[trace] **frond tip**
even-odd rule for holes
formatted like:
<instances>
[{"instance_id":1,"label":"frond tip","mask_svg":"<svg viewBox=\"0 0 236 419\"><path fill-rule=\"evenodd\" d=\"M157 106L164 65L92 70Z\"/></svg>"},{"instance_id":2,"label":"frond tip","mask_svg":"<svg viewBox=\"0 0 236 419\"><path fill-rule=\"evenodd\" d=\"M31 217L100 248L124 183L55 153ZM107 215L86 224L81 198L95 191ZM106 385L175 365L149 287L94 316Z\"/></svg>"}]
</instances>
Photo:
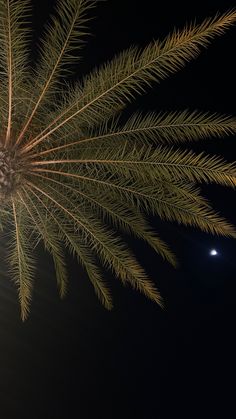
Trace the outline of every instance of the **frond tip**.
<instances>
[{"instance_id":1,"label":"frond tip","mask_svg":"<svg viewBox=\"0 0 236 419\"><path fill-rule=\"evenodd\" d=\"M184 67L188 61L197 57L213 38L221 34L236 21L236 11L231 11L196 25L190 24L182 30L175 30L163 40L152 42L143 49L132 47L118 54L109 62L97 68L78 82L67 83L65 78L78 63L78 55L87 35L87 23L96 0L58 0L55 11L39 43L38 54L33 64L28 63L30 0L0 0L0 231L7 230L9 271L18 289L22 321L28 317L35 272L35 254L39 241L52 257L59 293L62 298L67 294L68 280L64 250L68 249L82 266L98 298L106 309L111 310L113 303L108 281L104 280L103 268L107 269L125 285L129 285L163 308L163 301L154 281L152 282L124 239L125 234L145 241L153 250L174 267L178 266L177 257L147 221L145 214L157 216L163 220L198 228L207 233L236 237L235 228L216 212L202 195L198 183L213 183L236 187L236 164L224 161L221 157L175 148L176 144L236 134L236 119L231 116L190 110L132 115L125 123L120 117L122 109L137 96L143 93L155 82L159 82Z\"/></svg>"}]
</instances>

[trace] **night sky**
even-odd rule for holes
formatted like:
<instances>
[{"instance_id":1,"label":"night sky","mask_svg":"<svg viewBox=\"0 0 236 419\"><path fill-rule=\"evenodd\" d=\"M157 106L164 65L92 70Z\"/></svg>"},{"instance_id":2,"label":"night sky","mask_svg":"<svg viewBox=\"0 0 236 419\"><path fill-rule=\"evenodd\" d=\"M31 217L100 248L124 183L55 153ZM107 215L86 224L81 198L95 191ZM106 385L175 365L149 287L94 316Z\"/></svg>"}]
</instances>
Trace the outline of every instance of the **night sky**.
<instances>
[{"instance_id":1,"label":"night sky","mask_svg":"<svg viewBox=\"0 0 236 419\"><path fill-rule=\"evenodd\" d=\"M163 261L146 245L139 241L130 243L148 273L158 286L165 301L165 311L129 288L123 288L118 280L106 274L113 290L115 309L111 312L106 311L98 301L88 280L76 261L68 258L70 278L68 294L64 301L59 298L51 259L41 249L30 317L25 323L21 322L15 286L5 275L1 262L0 301L0 419L93 419L121 419L209 418L214 418L217 413L226 418L234 417L235 375L235 313L236 241L212 236L153 218L152 223L173 248L179 259L180 267L176 270ZM131 44L143 46L153 39L162 38L175 26L181 28L186 22L214 15L218 11L223 12L235 6L235 2L226 0L197 2L163 1L110 0L99 5L93 14L98 17L90 25L93 35L84 48L84 61L75 68L77 74L83 74ZM162 82L129 107L129 112L139 109L160 111L190 109L235 114L235 54L236 28L232 28L225 35L219 38L195 61L190 62L183 70ZM201 188L223 215L236 225L235 192L216 186ZM230 161L235 160L235 137L200 141L193 149L224 155ZM35 34L39 34L55 1L34 0L34 22ZM209 252L213 247L219 251L219 255L210 257ZM4 254L4 236L1 240L1 260Z\"/></svg>"}]
</instances>

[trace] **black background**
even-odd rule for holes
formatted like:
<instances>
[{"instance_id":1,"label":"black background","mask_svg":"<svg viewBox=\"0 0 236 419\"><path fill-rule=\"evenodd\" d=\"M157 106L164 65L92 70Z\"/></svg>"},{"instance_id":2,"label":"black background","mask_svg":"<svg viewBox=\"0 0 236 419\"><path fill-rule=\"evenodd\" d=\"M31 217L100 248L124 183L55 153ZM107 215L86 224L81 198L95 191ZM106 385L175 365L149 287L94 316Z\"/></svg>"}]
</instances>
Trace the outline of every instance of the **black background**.
<instances>
[{"instance_id":1,"label":"black background","mask_svg":"<svg viewBox=\"0 0 236 419\"><path fill-rule=\"evenodd\" d=\"M149 274L158 285L167 305L164 311L140 295L122 287L117 280L108 275L114 294L115 309L110 313L106 311L97 300L89 282L74 260L69 260L70 284L67 298L61 302L58 295L51 261L44 253L40 253L38 274L36 278L30 319L21 324L15 287L2 270L0 285L0 417L4 419L59 419L78 418L82 419L139 418L145 419L181 417L214 417L217 413L225 417L234 417L235 367L234 322L235 316L235 241L206 235L197 231L162 223L154 219L153 223L175 250L180 260L180 268L176 271L163 262L154 252L141 242L130 243ZM144 2L112 0L99 5L94 14L98 17L90 24L93 35L84 49L84 61L75 68L76 73L83 74L131 44L143 46L152 39L163 38L174 26L179 27L196 18L199 22L204 18L234 7L234 2L224 0L189 3L170 1L160 3L150 0ZM236 29L232 29L218 39L195 61L190 63L181 71L154 88L130 107L130 111L137 109L154 110L199 109L235 114L235 51ZM223 215L236 225L235 208L235 192L212 186L203 189ZM221 154L231 161L235 159L235 137L219 140L214 139L199 142L195 149ZM45 19L52 10L54 2L34 0L34 24L35 36L41 33ZM220 251L219 257L209 257L209 250L214 247ZM1 241L1 259L4 252L4 237Z\"/></svg>"}]
</instances>

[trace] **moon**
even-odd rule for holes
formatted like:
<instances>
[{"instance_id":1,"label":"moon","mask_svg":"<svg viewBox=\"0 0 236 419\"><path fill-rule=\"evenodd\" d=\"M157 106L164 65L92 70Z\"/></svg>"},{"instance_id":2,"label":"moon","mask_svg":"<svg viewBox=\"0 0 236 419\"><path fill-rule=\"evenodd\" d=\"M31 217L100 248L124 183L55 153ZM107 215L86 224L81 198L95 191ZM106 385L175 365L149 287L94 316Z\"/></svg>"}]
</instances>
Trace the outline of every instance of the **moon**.
<instances>
[{"instance_id":1,"label":"moon","mask_svg":"<svg viewBox=\"0 0 236 419\"><path fill-rule=\"evenodd\" d=\"M217 256L218 255L218 251L215 249L211 249L210 251L210 255L213 256Z\"/></svg>"}]
</instances>

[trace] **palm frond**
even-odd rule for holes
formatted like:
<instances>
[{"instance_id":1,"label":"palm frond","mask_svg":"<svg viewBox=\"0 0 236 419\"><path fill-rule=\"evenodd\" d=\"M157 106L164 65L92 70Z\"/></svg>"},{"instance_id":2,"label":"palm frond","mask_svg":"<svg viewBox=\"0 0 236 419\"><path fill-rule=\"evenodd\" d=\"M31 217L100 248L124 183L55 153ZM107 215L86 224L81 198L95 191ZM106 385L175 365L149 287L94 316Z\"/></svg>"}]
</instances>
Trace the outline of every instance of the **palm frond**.
<instances>
[{"instance_id":1,"label":"palm frond","mask_svg":"<svg viewBox=\"0 0 236 419\"><path fill-rule=\"evenodd\" d=\"M111 293L106 283L103 278L101 273L98 267L98 264L93 254L88 245L87 247L83 241L77 239L77 236L68 233L65 229L60 227L61 231L64 235L65 241L68 247L76 254L78 261L83 267L88 276L88 277L92 284L95 292L98 298L106 309L111 310L113 306Z\"/></svg>"},{"instance_id":2,"label":"palm frond","mask_svg":"<svg viewBox=\"0 0 236 419\"><path fill-rule=\"evenodd\" d=\"M78 259L84 268L90 280L99 299L102 303L108 310L112 309L112 298L109 290L100 273L95 259L93 254L90 249L78 235L74 233L74 229L68 228L68 222L66 226L61 223L60 218L55 217L55 212L50 211L49 207L45 205L44 201L28 186L29 189L40 205L44 207L51 222L59 228L60 235L72 254L77 256Z\"/></svg>"},{"instance_id":3,"label":"palm frond","mask_svg":"<svg viewBox=\"0 0 236 419\"><path fill-rule=\"evenodd\" d=\"M67 135L60 135L60 146L58 140L56 147L48 147L32 156L43 156L51 154L56 158L58 154L66 150L68 156L74 153L75 148L82 147L88 149L88 147L96 147L96 149L100 147L115 148L120 146L132 149L136 145L141 146L145 144L148 145L159 144L168 145L182 143L189 141L200 141L198 140L214 137L219 138L233 134L236 130L236 121L234 117L198 112L190 112L186 110L181 112L159 113L160 114L150 113L144 116L139 113L135 114L123 125L119 127L119 119L113 119L110 123L106 121L98 127L90 126L86 129L86 135L81 136L75 131L67 132ZM69 138L71 135L72 141Z\"/></svg>"},{"instance_id":4,"label":"palm frond","mask_svg":"<svg viewBox=\"0 0 236 419\"><path fill-rule=\"evenodd\" d=\"M34 278L35 264L34 258L32 254L32 248L29 241L29 233L27 227L27 223L24 219L24 214L20 208L19 210L19 204L12 202L14 228L12 232L12 235L9 247L9 255L8 259L10 266L10 270L12 277L16 284L18 289L19 299L21 307L21 317L24 322L29 314L29 307L32 295L33 279Z\"/></svg>"},{"instance_id":5,"label":"palm frond","mask_svg":"<svg viewBox=\"0 0 236 419\"><path fill-rule=\"evenodd\" d=\"M91 188L89 184L94 185L97 194L106 190L114 200L124 199L130 206L134 206L135 208L160 217L165 220L176 221L181 224L197 227L204 231L216 234L235 237L235 230L231 224L227 222L211 209L209 204L205 205L204 200L196 200L193 195L187 195L185 190L182 194L180 187L177 194L174 194L172 189L164 190L159 185L141 186L139 181L133 181L130 179L121 179L117 180L109 178L102 180L95 177L79 175L71 173L51 170L37 169L37 171L60 175L62 177L78 179L83 186Z\"/></svg>"},{"instance_id":6,"label":"palm frond","mask_svg":"<svg viewBox=\"0 0 236 419\"><path fill-rule=\"evenodd\" d=\"M65 108L58 112L59 117L63 119L53 126L54 122L48 126L48 131L44 134L35 138L26 146L26 151L40 142L72 119L76 117L78 124L92 124L97 123L106 116L109 117L113 111L117 109L117 103L122 106L137 95L142 93L154 82L158 82L180 69L191 59L196 58L202 48L207 46L214 37L223 33L227 28L233 24L236 18L236 12L232 11L218 17L204 20L202 24L196 26L191 24L185 27L181 32L176 30L163 41L157 41L150 44L142 51L137 48L131 48L123 52L117 56L110 62L95 70L84 79L82 92L81 96L81 85L79 88L79 92L75 91Z\"/></svg>"},{"instance_id":7,"label":"palm frond","mask_svg":"<svg viewBox=\"0 0 236 419\"><path fill-rule=\"evenodd\" d=\"M18 193L19 197L26 209L29 215L37 233L38 233L41 241L43 241L45 248L52 256L54 264L58 287L61 298L62 298L66 295L68 280L68 276L63 252L62 247L58 238L58 234L54 231L53 226L47 218L43 217L29 193L23 187L23 192L25 196L23 197L22 193Z\"/></svg>"},{"instance_id":8,"label":"palm frond","mask_svg":"<svg viewBox=\"0 0 236 419\"><path fill-rule=\"evenodd\" d=\"M177 266L177 262L176 258L167 245L151 228L141 213L126 204L112 200L105 194L100 193L98 197L90 190L83 191L77 186L72 187L65 182L61 182L53 178L39 175L42 179L51 182L57 186L58 190L61 190L62 194L66 195L69 189L72 198L74 198L77 203L79 198L90 205L86 207L86 213L90 214L93 209L92 215L96 218L100 215L101 219L106 223L111 223L116 229L120 229L146 241L154 250L175 267ZM200 199L199 194L197 199Z\"/></svg>"},{"instance_id":9,"label":"palm frond","mask_svg":"<svg viewBox=\"0 0 236 419\"><path fill-rule=\"evenodd\" d=\"M125 245L110 229L104 228L105 226L87 215L83 216L81 209L75 213L62 204L63 200L63 195L58 191L50 187L46 188L51 192L45 192L45 187L43 186L39 187L29 182L30 187L37 190L38 192L46 197L56 205L63 214L66 213L69 218L75 223L74 227L78 233L83 235L85 242L89 242L92 249L98 253L104 266L111 269L116 276L117 276L125 283L127 282L131 284L133 288L137 289L149 298L161 305L163 304L160 296L153 283L148 278L143 269L134 257L129 249ZM60 197L55 199L55 194Z\"/></svg>"},{"instance_id":10,"label":"palm frond","mask_svg":"<svg viewBox=\"0 0 236 419\"><path fill-rule=\"evenodd\" d=\"M236 118L223 115L213 114L194 111L183 110L185 111L171 112L165 113L161 112L157 114L153 112L144 115L137 113L131 116L127 122L119 127L119 120L112 120L110 124L104 123L99 127L93 128L88 130L87 137L78 141L77 145L83 145L96 142L110 144L118 144L118 146L128 140L129 143L142 144L165 144L176 144L191 141L196 141L207 138L221 138L236 132Z\"/></svg>"},{"instance_id":11,"label":"palm frond","mask_svg":"<svg viewBox=\"0 0 236 419\"><path fill-rule=\"evenodd\" d=\"M41 171L40 166L68 165L76 171L78 166L84 166L89 174L94 166L99 170L107 168L114 173L116 172L122 175L130 174L134 172L147 179L159 180L163 178L168 180L172 177L177 180L182 179L187 179L192 182L213 182L227 186L235 187L236 167L235 163L226 163L223 158L218 156L211 156L204 153L197 154L191 151L174 150L173 148L168 148L158 147L154 149L151 147L134 147L127 151L123 145L122 147L89 149L84 149L80 155L80 158L70 159L69 156L65 159L60 159L32 161L32 165L35 171ZM45 168L44 170L50 172L50 169Z\"/></svg>"},{"instance_id":12,"label":"palm frond","mask_svg":"<svg viewBox=\"0 0 236 419\"><path fill-rule=\"evenodd\" d=\"M23 82L25 78L25 73L27 66L27 61L29 38L30 31L27 25L31 9L29 0L0 0L0 56L1 68L0 79L5 88L4 100L7 104L7 110L5 114L6 121L3 121L6 130L5 135L5 143L9 142L11 137L11 131L14 108L19 100L19 93L21 88L23 88Z\"/></svg>"},{"instance_id":13,"label":"palm frond","mask_svg":"<svg viewBox=\"0 0 236 419\"><path fill-rule=\"evenodd\" d=\"M52 23L47 25L46 32L39 48L40 54L38 67L35 72L34 78L36 82L33 88L37 97L31 113L22 130L17 140L17 144L22 139L30 123L42 101L46 98L48 94L51 95L59 88L59 80L58 76L65 75L66 68L66 64L72 65L73 61L78 62L78 51L84 43L83 39L87 32L86 24L89 20L86 12L95 6L96 2L95 0L65 0L59 0L57 4L56 13L56 17L52 17Z\"/></svg>"},{"instance_id":14,"label":"palm frond","mask_svg":"<svg viewBox=\"0 0 236 419\"><path fill-rule=\"evenodd\" d=\"M145 214L157 216L163 221L172 221L210 233L232 237L236 236L235 228L214 210L208 200L204 197L198 184L211 183L234 187L236 183L236 165L225 161L219 156L173 148L177 144L213 137L218 138L236 133L236 121L235 117L214 113L188 110L165 113L135 113L125 123L121 117L121 111L133 98L147 90L153 82L159 82L178 70L201 52L214 37L220 35L236 21L236 11L231 11L196 25L190 24L181 31L175 30L162 41L154 41L142 50L136 47L129 48L75 83L65 79L78 61L78 53L83 45L91 9L95 6L96 0L57 0L56 11L46 28L39 47L35 65L28 60L30 0L0 0L0 230L9 240L8 257L11 275L18 287L22 320L26 319L29 311L35 267L34 253L40 241L52 257L61 298L66 294L68 279L65 261L64 248L77 258L91 282L98 297L107 309L113 308L111 294L102 269L107 268L126 285L138 290L159 305L163 305L159 292L125 241L126 234L145 241L161 256L174 266L178 265L175 255L148 222Z\"/></svg>"}]
</instances>

